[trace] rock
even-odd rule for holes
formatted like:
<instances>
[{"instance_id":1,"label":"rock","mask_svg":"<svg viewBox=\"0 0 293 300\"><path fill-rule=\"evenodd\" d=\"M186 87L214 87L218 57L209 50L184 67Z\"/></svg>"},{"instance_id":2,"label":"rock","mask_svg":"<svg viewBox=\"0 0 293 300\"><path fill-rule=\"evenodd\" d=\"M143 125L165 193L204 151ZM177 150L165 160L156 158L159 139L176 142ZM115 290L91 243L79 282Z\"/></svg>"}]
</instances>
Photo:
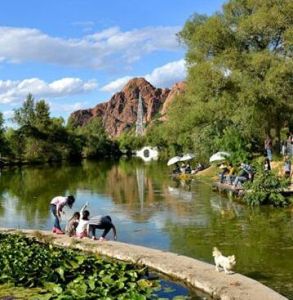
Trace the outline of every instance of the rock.
<instances>
[{"instance_id":1,"label":"rock","mask_svg":"<svg viewBox=\"0 0 293 300\"><path fill-rule=\"evenodd\" d=\"M112 137L116 137L125 131L135 127L137 116L137 105L139 93L141 93L143 103L144 119L144 123L150 123L156 114L162 111L165 114L175 95L184 90L184 83L179 83L175 84L171 91L167 89L156 88L143 78L133 78L127 83L121 91L114 94L108 102L102 103L91 109L80 110L72 113L70 117L70 122L74 127L83 126L93 118L97 117L101 117L104 126L107 133Z\"/></svg>"},{"instance_id":2,"label":"rock","mask_svg":"<svg viewBox=\"0 0 293 300\"><path fill-rule=\"evenodd\" d=\"M175 83L172 87L170 92L167 97L164 103L161 111L161 115L162 115L160 119L163 121L167 119L167 118L166 114L170 105L174 100L176 96L185 92L186 87L186 83L183 81L181 82Z\"/></svg>"}]
</instances>

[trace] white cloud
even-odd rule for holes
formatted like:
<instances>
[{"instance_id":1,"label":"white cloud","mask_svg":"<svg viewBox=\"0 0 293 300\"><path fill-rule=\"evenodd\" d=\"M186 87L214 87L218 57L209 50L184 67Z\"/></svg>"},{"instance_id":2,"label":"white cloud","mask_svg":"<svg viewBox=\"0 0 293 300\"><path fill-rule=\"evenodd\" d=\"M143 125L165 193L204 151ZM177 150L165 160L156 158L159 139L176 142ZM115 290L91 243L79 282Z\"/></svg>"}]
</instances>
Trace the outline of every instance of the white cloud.
<instances>
[{"instance_id":1,"label":"white cloud","mask_svg":"<svg viewBox=\"0 0 293 300\"><path fill-rule=\"evenodd\" d=\"M101 88L101 91L113 93L114 92L116 92L122 89L125 84L133 77L129 76L126 76L124 77L123 77L113 81L106 85Z\"/></svg>"},{"instance_id":2,"label":"white cloud","mask_svg":"<svg viewBox=\"0 0 293 300\"><path fill-rule=\"evenodd\" d=\"M155 69L149 74L145 75L144 77L152 84L157 87L169 87L175 83L184 80L186 77L186 68L185 61L186 60L182 59L177 61L171 62Z\"/></svg>"},{"instance_id":3,"label":"white cloud","mask_svg":"<svg viewBox=\"0 0 293 300\"><path fill-rule=\"evenodd\" d=\"M78 102L70 104L64 104L49 102L50 108L53 112L55 111L59 113L61 112L70 113L73 111L75 111L86 108L88 104L87 102Z\"/></svg>"},{"instance_id":4,"label":"white cloud","mask_svg":"<svg viewBox=\"0 0 293 300\"><path fill-rule=\"evenodd\" d=\"M149 53L156 51L173 51L180 48L175 34L181 29L178 27L149 27L122 32L119 27L112 27L97 33L85 36L79 39L68 39L50 36L36 29L26 28L0 27L0 62L6 61L11 63L34 62L48 63L73 67L94 68L112 68L116 67L123 68Z\"/></svg>"},{"instance_id":5,"label":"white cloud","mask_svg":"<svg viewBox=\"0 0 293 300\"><path fill-rule=\"evenodd\" d=\"M175 83L184 80L186 77L186 68L185 61L186 60L182 59L177 61L171 62L155 69L149 74L141 76L127 76L119 78L103 86L100 90L108 92L113 93L120 91L129 80L134 77L143 77L153 85L156 87L169 87Z\"/></svg>"},{"instance_id":6,"label":"white cloud","mask_svg":"<svg viewBox=\"0 0 293 300\"><path fill-rule=\"evenodd\" d=\"M96 89L97 83L93 80L88 81L84 81L78 78L64 78L48 83L38 78L31 78L20 81L4 80L0 80L0 104L20 102L30 93L37 97L61 97L70 95L74 95L84 93Z\"/></svg>"},{"instance_id":7,"label":"white cloud","mask_svg":"<svg viewBox=\"0 0 293 300\"><path fill-rule=\"evenodd\" d=\"M14 114L14 111L12 110L7 110L9 111L4 111L3 114L4 118L9 119L7 118L12 118Z\"/></svg>"}]
</instances>

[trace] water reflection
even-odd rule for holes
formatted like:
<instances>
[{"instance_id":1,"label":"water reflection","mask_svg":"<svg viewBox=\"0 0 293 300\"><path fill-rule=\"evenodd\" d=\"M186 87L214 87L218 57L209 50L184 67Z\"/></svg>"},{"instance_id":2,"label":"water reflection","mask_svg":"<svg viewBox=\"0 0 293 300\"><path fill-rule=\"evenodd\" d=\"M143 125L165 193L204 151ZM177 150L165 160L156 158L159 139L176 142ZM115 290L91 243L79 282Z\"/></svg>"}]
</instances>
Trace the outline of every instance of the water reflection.
<instances>
[{"instance_id":1,"label":"water reflection","mask_svg":"<svg viewBox=\"0 0 293 300\"><path fill-rule=\"evenodd\" d=\"M144 169L142 168L136 168L136 175L138 191L140 207L140 211L143 212L144 205L144 201L145 185L145 176Z\"/></svg>"},{"instance_id":2,"label":"water reflection","mask_svg":"<svg viewBox=\"0 0 293 300\"><path fill-rule=\"evenodd\" d=\"M289 209L276 209L268 207L253 209L238 204L212 191L210 183L194 180L189 182L175 181L168 176L168 171L164 165L153 163L146 165L139 161L123 160L117 163L107 161L99 162L84 161L82 164L16 168L11 170L3 169L0 179L0 226L43 229L51 229L52 220L48 207L50 200L57 195L75 194L77 200L73 210L66 212L63 223L88 200L91 215L110 214L118 228L118 239L123 241L171 251L212 262L211 250L216 245L226 254L235 254L237 259L237 271L258 279L288 296L293 297L292 277L293 273L293 262L291 258L293 254L293 216Z\"/></svg>"}]
</instances>

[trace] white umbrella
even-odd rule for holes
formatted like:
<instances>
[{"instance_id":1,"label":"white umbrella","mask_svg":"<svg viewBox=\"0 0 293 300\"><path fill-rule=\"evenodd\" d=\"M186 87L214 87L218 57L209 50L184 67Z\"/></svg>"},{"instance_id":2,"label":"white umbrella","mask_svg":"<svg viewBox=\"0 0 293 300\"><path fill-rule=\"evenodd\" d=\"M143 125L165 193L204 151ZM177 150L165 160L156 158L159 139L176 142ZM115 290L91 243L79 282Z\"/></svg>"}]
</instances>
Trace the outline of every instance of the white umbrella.
<instances>
[{"instance_id":1,"label":"white umbrella","mask_svg":"<svg viewBox=\"0 0 293 300\"><path fill-rule=\"evenodd\" d=\"M167 165L169 166L176 163L180 161L181 157L179 156L174 156L176 157L172 157L172 158L168 160Z\"/></svg>"},{"instance_id":2,"label":"white umbrella","mask_svg":"<svg viewBox=\"0 0 293 300\"><path fill-rule=\"evenodd\" d=\"M214 154L210 157L209 161L211 162L218 161L219 161L227 159L228 156L229 158L230 154L231 153L225 152L218 152Z\"/></svg>"},{"instance_id":3,"label":"white umbrella","mask_svg":"<svg viewBox=\"0 0 293 300\"><path fill-rule=\"evenodd\" d=\"M185 161L193 159L195 156L195 155L191 153L186 153L188 154L183 155L180 160L181 161Z\"/></svg>"}]
</instances>

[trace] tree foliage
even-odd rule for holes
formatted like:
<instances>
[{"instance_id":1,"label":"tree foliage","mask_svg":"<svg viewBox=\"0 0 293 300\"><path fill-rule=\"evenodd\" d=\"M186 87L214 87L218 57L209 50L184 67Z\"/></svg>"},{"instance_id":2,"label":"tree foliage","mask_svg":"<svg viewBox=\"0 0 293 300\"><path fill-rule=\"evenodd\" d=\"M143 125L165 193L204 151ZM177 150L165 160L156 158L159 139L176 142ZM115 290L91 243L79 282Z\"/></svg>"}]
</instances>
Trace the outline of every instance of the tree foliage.
<instances>
[{"instance_id":1,"label":"tree foliage","mask_svg":"<svg viewBox=\"0 0 293 300\"><path fill-rule=\"evenodd\" d=\"M113 154L118 152L118 146L108 138L104 127L101 119L97 117L90 120L87 124L83 126L78 128L77 133L81 137L82 141L82 154L84 157L95 158L99 158L109 156Z\"/></svg>"},{"instance_id":2,"label":"tree foliage","mask_svg":"<svg viewBox=\"0 0 293 300\"><path fill-rule=\"evenodd\" d=\"M2 114L0 114L0 137L1 145L0 149L7 159L11 160L33 162L58 161L65 159L79 159L82 157L103 157L118 153L117 145L108 139L100 119L94 119L85 126L75 130L65 126L63 118L50 117L50 109L45 100L35 101L33 96L29 94L21 107L15 110L12 120L18 125L17 129L11 128L5 131L3 127L3 121ZM4 140L7 146L4 149Z\"/></svg>"},{"instance_id":3,"label":"tree foliage","mask_svg":"<svg viewBox=\"0 0 293 300\"><path fill-rule=\"evenodd\" d=\"M280 133L282 128L292 121L293 103L292 99L293 89L293 69L292 54L293 46L292 37L293 5L291 0L231 0L223 6L223 12L209 16L193 15L186 23L183 29L178 35L180 40L187 48L186 60L188 71L186 92L174 101L168 113L168 121L164 125L165 139L170 146L176 140L183 148L193 148L200 156L207 157L214 151L221 150L245 152L255 150L253 147L261 145L264 137L267 133L275 133L275 137L280 140ZM238 138L238 146L231 144ZM239 158L245 155L240 153Z\"/></svg>"},{"instance_id":4,"label":"tree foliage","mask_svg":"<svg viewBox=\"0 0 293 300\"><path fill-rule=\"evenodd\" d=\"M258 164L256 167L257 171L255 178L253 182L248 182L244 185L246 193L245 194L244 199L249 205L254 206L264 204L271 204L275 206L285 206L289 204L289 200L282 195L282 191L288 187L288 181L279 177L271 171L265 171L262 164Z\"/></svg>"}]
</instances>

